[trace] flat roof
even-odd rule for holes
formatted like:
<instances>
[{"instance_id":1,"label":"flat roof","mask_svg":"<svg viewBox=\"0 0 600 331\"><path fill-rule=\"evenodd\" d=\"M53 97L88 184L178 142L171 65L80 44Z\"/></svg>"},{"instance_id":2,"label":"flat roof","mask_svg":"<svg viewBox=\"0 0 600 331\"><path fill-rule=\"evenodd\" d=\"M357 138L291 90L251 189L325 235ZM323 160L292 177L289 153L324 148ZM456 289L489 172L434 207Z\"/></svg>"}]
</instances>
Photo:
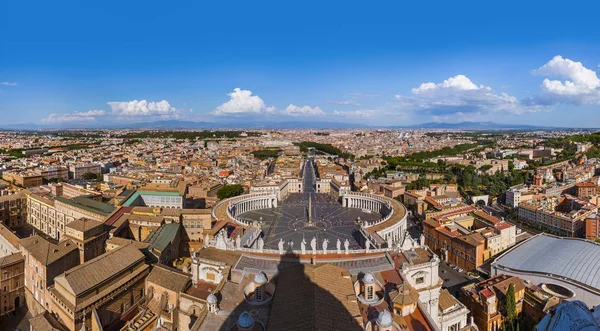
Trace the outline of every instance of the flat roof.
<instances>
[{"instance_id":1,"label":"flat roof","mask_svg":"<svg viewBox=\"0 0 600 331\"><path fill-rule=\"evenodd\" d=\"M182 195L178 192L166 191L155 191L139 190L134 193L126 200L122 203L122 206L131 206L134 201L139 197L142 195L163 196L180 196Z\"/></svg>"},{"instance_id":2,"label":"flat roof","mask_svg":"<svg viewBox=\"0 0 600 331\"><path fill-rule=\"evenodd\" d=\"M504 267L517 271L547 274L567 278L580 284L594 288L597 292L600 288L600 245L583 239L557 237L542 233L524 242L503 254L494 261L492 265L500 268Z\"/></svg>"},{"instance_id":3,"label":"flat roof","mask_svg":"<svg viewBox=\"0 0 600 331\"><path fill-rule=\"evenodd\" d=\"M72 199L68 199L61 197L55 197L56 200L73 206L79 208L95 213L100 215L107 216L115 210L115 208L113 205L94 200L86 196L80 196L78 197L73 197Z\"/></svg>"}]
</instances>

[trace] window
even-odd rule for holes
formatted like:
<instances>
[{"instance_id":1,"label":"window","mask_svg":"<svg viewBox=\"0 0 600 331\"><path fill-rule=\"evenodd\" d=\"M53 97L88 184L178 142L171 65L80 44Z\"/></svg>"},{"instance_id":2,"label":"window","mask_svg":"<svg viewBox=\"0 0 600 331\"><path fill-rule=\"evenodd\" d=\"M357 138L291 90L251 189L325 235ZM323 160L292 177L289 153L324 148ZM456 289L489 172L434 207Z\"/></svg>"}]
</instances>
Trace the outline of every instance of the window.
<instances>
[{"instance_id":1,"label":"window","mask_svg":"<svg viewBox=\"0 0 600 331\"><path fill-rule=\"evenodd\" d=\"M366 290L367 298L367 300L372 300L374 296L374 289L372 285L366 288L367 292Z\"/></svg>"},{"instance_id":2,"label":"window","mask_svg":"<svg viewBox=\"0 0 600 331\"><path fill-rule=\"evenodd\" d=\"M424 283L424 277L419 277L415 279L416 284L420 284Z\"/></svg>"}]
</instances>

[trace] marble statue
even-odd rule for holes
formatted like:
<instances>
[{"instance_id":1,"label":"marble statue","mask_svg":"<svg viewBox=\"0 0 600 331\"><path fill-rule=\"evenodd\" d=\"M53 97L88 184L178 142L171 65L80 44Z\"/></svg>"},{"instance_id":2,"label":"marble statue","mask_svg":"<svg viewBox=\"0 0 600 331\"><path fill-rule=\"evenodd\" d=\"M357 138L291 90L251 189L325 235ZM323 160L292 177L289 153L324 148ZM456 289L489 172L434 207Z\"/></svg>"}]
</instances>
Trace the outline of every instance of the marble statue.
<instances>
[{"instance_id":1,"label":"marble statue","mask_svg":"<svg viewBox=\"0 0 600 331\"><path fill-rule=\"evenodd\" d=\"M240 249L241 247L241 237L239 236L237 236L235 241L236 247L236 249Z\"/></svg>"},{"instance_id":2,"label":"marble statue","mask_svg":"<svg viewBox=\"0 0 600 331\"><path fill-rule=\"evenodd\" d=\"M303 239L301 243L301 250L302 254L305 254L306 248L306 241L303 237Z\"/></svg>"},{"instance_id":3,"label":"marble statue","mask_svg":"<svg viewBox=\"0 0 600 331\"><path fill-rule=\"evenodd\" d=\"M262 251L264 246L264 241L262 237L259 237L258 240L258 247L259 251Z\"/></svg>"},{"instance_id":4,"label":"marble statue","mask_svg":"<svg viewBox=\"0 0 600 331\"><path fill-rule=\"evenodd\" d=\"M313 253L313 255L316 255L317 244L316 243L316 237L312 237L314 238L311 241L311 246Z\"/></svg>"},{"instance_id":5,"label":"marble statue","mask_svg":"<svg viewBox=\"0 0 600 331\"><path fill-rule=\"evenodd\" d=\"M216 240L216 248L219 249L223 250L227 250L227 241L226 243L225 237L222 231L218 233Z\"/></svg>"},{"instance_id":6,"label":"marble statue","mask_svg":"<svg viewBox=\"0 0 600 331\"><path fill-rule=\"evenodd\" d=\"M367 237L365 245L366 251L366 253L369 253L371 244L370 240Z\"/></svg>"},{"instance_id":7,"label":"marble statue","mask_svg":"<svg viewBox=\"0 0 600 331\"><path fill-rule=\"evenodd\" d=\"M337 254L341 254L341 242L339 238L338 238L336 243L337 253Z\"/></svg>"},{"instance_id":8,"label":"marble statue","mask_svg":"<svg viewBox=\"0 0 600 331\"><path fill-rule=\"evenodd\" d=\"M323 242L322 246L323 248L323 254L327 254L327 248L329 240L328 239L324 239Z\"/></svg>"},{"instance_id":9,"label":"marble statue","mask_svg":"<svg viewBox=\"0 0 600 331\"><path fill-rule=\"evenodd\" d=\"M349 254L349 240L347 239L346 238L344 244L345 254Z\"/></svg>"},{"instance_id":10,"label":"marble statue","mask_svg":"<svg viewBox=\"0 0 600 331\"><path fill-rule=\"evenodd\" d=\"M425 245L425 238L423 234L421 234L419 238L419 243L421 247L424 247Z\"/></svg>"},{"instance_id":11,"label":"marble statue","mask_svg":"<svg viewBox=\"0 0 600 331\"><path fill-rule=\"evenodd\" d=\"M210 239L209 234L207 233L204 240L204 245L207 246L208 246Z\"/></svg>"},{"instance_id":12,"label":"marble statue","mask_svg":"<svg viewBox=\"0 0 600 331\"><path fill-rule=\"evenodd\" d=\"M284 244L283 239L280 239L279 244L278 242L279 253L282 254L284 253Z\"/></svg>"}]
</instances>

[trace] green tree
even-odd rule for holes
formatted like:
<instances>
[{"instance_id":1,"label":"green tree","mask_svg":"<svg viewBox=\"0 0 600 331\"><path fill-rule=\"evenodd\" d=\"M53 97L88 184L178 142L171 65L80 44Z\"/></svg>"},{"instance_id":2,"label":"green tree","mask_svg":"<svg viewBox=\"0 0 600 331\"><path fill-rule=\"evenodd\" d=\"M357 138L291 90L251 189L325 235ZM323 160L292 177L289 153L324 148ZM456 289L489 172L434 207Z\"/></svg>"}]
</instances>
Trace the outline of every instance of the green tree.
<instances>
[{"instance_id":1,"label":"green tree","mask_svg":"<svg viewBox=\"0 0 600 331\"><path fill-rule=\"evenodd\" d=\"M244 189L242 185L238 184L235 184L231 185L226 185L220 188L217 192L217 197L220 199L224 199L240 195L244 193Z\"/></svg>"},{"instance_id":2,"label":"green tree","mask_svg":"<svg viewBox=\"0 0 600 331\"><path fill-rule=\"evenodd\" d=\"M97 174L89 172L85 172L81 177L86 180L97 180Z\"/></svg>"},{"instance_id":3,"label":"green tree","mask_svg":"<svg viewBox=\"0 0 600 331\"><path fill-rule=\"evenodd\" d=\"M516 318L517 311L516 310L516 303L514 289L514 285L510 284L506 294L505 305L507 322L512 323Z\"/></svg>"}]
</instances>

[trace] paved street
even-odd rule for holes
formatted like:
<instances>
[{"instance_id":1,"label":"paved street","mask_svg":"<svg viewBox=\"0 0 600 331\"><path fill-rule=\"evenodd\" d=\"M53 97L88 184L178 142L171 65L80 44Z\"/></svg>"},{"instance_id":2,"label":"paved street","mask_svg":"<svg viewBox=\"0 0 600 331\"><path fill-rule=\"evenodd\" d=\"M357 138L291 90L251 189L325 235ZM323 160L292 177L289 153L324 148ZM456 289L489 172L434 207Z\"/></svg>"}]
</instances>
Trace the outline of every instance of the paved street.
<instances>
[{"instance_id":1,"label":"paved street","mask_svg":"<svg viewBox=\"0 0 600 331\"><path fill-rule=\"evenodd\" d=\"M448 289L451 294L459 298L459 294L462 287L469 284L478 282L478 280L472 278L464 272L460 272L450 267L447 263L442 261L439 266L439 274L440 278L444 281L442 287Z\"/></svg>"}]
</instances>

